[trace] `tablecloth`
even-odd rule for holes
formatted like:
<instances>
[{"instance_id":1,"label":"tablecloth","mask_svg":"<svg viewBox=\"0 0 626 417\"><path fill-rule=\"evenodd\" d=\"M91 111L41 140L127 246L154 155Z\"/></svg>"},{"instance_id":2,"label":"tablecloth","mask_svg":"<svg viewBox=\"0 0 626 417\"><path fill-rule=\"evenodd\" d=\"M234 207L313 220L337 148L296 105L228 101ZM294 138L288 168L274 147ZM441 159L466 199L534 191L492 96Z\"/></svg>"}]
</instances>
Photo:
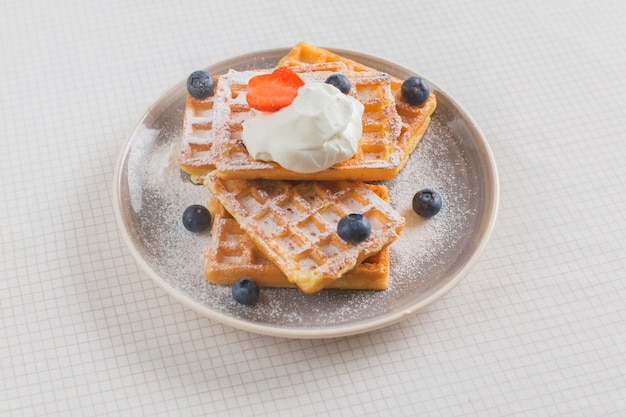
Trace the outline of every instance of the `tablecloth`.
<instances>
[{"instance_id":1,"label":"tablecloth","mask_svg":"<svg viewBox=\"0 0 626 417\"><path fill-rule=\"evenodd\" d=\"M618 1L440 1L434 2L326 1L119 1L30 0L3 3L0 19L0 279L0 416L218 415L457 416L626 416L626 215L626 148L625 5ZM157 98L191 71L237 55L270 48L289 47L299 41L364 53L397 63L431 78L464 106L480 126L495 155L501 188L498 221L488 246L469 275L447 295L424 310L390 326L356 336L318 340L283 339L249 333L212 321L186 308L158 287L136 262L121 239L112 206L112 179L117 157L136 121Z\"/></svg>"}]
</instances>

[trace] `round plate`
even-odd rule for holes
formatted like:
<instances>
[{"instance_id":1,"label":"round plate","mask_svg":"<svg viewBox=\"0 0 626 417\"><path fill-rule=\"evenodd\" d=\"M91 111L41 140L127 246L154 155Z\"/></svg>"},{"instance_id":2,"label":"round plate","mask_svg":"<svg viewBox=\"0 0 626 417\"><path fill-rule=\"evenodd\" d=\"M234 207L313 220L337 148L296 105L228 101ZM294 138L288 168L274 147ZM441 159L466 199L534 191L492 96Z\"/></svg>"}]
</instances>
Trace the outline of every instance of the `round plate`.
<instances>
[{"instance_id":1,"label":"round plate","mask_svg":"<svg viewBox=\"0 0 626 417\"><path fill-rule=\"evenodd\" d=\"M487 142L472 118L443 90L429 81L431 88L437 96L438 105L426 134L406 166L394 180L385 182L389 188L392 205L407 219L401 238L391 245L390 287L385 291L326 290L308 295L294 289L263 289L258 303L253 307L241 305L232 300L229 287L211 284L204 279L205 260L201 250L209 244L210 232L195 235L185 230L180 220L184 209L191 204L205 204L210 192L205 187L193 184L179 168L178 158L186 91L184 79L154 103L139 121L121 152L114 179L114 208L121 233L135 258L155 282L182 303L207 317L234 327L261 334L299 338L325 338L356 334L389 325L429 305L448 292L466 276L483 250L494 226L498 202L498 181L494 158ZM242 70L272 68L289 49L274 49L244 55L215 64L206 69L213 74L223 73L230 69ZM411 209L412 196L422 188L434 188L443 196L444 204L440 213L429 219L420 218ZM350 51L334 50L340 54L403 79L416 73L390 62Z\"/></svg>"}]
</instances>

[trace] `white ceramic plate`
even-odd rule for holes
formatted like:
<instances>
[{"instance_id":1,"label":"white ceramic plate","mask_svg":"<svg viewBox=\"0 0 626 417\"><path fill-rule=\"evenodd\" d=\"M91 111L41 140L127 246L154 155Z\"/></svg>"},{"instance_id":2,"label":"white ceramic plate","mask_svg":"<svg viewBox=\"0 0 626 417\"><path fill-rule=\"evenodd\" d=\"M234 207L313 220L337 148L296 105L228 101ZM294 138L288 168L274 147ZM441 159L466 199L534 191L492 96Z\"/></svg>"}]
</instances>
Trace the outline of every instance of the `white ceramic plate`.
<instances>
[{"instance_id":1,"label":"white ceramic plate","mask_svg":"<svg viewBox=\"0 0 626 417\"><path fill-rule=\"evenodd\" d=\"M186 306L209 318L234 327L261 334L298 338L323 338L351 335L386 326L422 309L447 293L467 275L484 248L494 226L498 202L498 182L495 162L487 141L471 117L441 88L429 82L438 99L438 106L427 132L405 168L395 180L387 182L393 205L408 219L402 235L391 247L391 276L389 289L381 292L326 290L309 296L293 289L263 289L258 303L251 307L241 305L232 300L229 287L210 284L204 278L205 261L201 252L210 238L209 233L193 234L183 228L181 218L183 210L190 204L205 204L210 191L191 183L178 167L178 155L186 91L183 79L154 103L138 122L121 152L114 179L114 208L121 233L135 259L156 283ZM206 67L213 74L225 73L230 68L240 70L273 67L288 49L274 49L240 56ZM433 218L422 219L411 211L411 201L414 194L422 188L433 188L442 194L444 201L442 211ZM343 55L403 79L415 73L390 62L350 51L334 50Z\"/></svg>"}]
</instances>

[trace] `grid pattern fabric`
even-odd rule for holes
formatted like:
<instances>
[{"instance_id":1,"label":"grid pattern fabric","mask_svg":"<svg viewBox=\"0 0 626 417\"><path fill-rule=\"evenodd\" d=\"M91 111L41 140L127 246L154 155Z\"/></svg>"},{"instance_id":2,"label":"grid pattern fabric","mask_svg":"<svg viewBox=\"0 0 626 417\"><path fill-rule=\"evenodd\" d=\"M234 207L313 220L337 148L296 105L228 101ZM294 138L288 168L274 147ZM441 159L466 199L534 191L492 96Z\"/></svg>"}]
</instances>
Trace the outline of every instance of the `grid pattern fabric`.
<instances>
[{"instance_id":1,"label":"grid pattern fabric","mask_svg":"<svg viewBox=\"0 0 626 417\"><path fill-rule=\"evenodd\" d=\"M626 321L623 314L626 295L626 182L624 134L626 98L625 4L615 0L584 1L467 2L447 0L418 4L405 0L386 5L370 0L298 2L282 0L217 2L30 0L4 3L0 17L0 349L0 416L188 416L192 415L327 416L419 415L440 416L622 416L626 414ZM134 124L160 95L192 71L233 56L257 50L290 46L300 41L375 55L427 75L464 105L486 135L497 159L501 188L499 219L489 246L466 279L443 299L398 324L358 336L326 340L288 340L250 334L209 320L185 308L153 283L135 261L120 238L112 207L111 184L118 153Z\"/></svg>"}]
</instances>

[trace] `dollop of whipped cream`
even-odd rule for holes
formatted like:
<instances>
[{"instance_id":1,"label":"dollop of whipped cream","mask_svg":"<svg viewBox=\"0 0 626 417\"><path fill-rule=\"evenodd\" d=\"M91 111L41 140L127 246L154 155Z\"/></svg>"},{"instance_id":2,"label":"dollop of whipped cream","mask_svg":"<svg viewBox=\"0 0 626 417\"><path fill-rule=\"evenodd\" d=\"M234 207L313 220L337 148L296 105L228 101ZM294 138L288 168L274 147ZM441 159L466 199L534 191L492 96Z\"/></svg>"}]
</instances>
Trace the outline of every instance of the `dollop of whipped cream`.
<instances>
[{"instance_id":1,"label":"dollop of whipped cream","mask_svg":"<svg viewBox=\"0 0 626 417\"><path fill-rule=\"evenodd\" d=\"M297 96L290 105L272 113L259 113L243 123L242 139L250 154L255 160L273 161L285 168L300 173L315 173L326 169L337 163L347 160L356 154L358 142L362 135L362 118L364 107L362 103L355 99L342 93L334 86L319 82L310 82L299 88Z\"/></svg>"}]
</instances>

